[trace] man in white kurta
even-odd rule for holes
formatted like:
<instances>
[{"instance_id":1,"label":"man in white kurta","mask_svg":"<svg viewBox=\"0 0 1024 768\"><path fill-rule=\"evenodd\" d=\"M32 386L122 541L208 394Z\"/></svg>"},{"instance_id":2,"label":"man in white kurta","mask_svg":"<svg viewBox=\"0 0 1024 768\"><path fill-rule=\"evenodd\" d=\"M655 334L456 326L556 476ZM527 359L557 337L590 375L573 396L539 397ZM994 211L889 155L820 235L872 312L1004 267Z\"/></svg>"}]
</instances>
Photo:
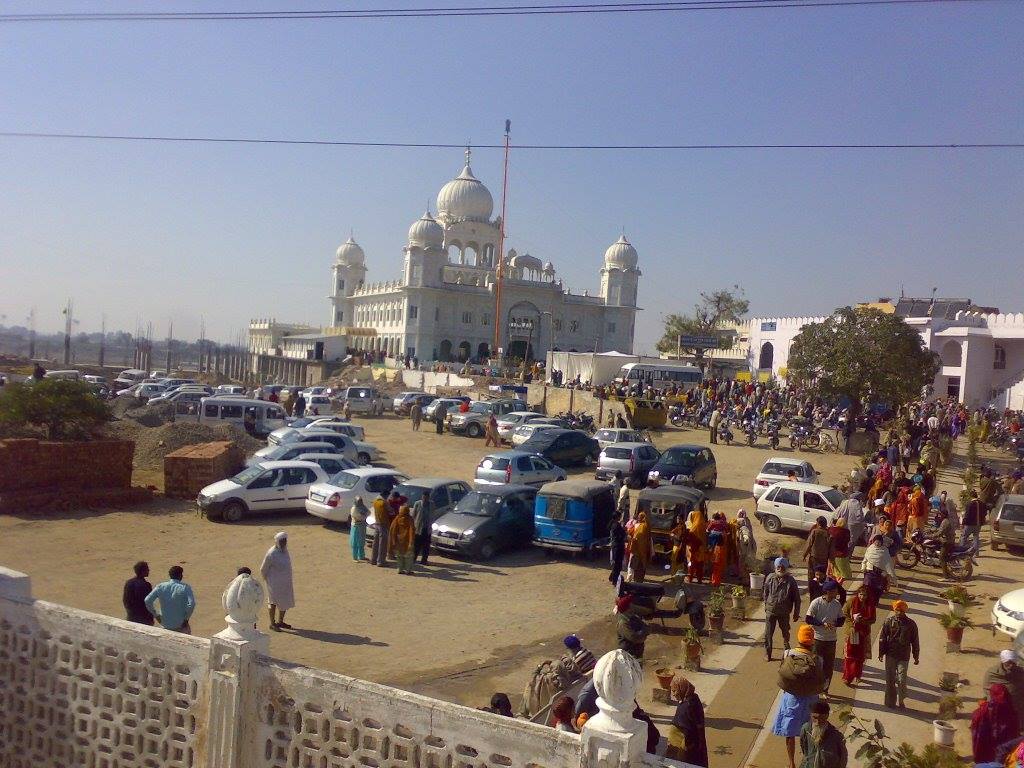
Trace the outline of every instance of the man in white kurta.
<instances>
[{"instance_id":1,"label":"man in white kurta","mask_svg":"<svg viewBox=\"0 0 1024 768\"><path fill-rule=\"evenodd\" d=\"M270 628L275 631L293 628L284 621L286 611L295 605L291 562L287 547L287 534L281 531L275 535L275 545L267 551L260 568L260 572L266 583L269 597L269 608Z\"/></svg>"}]
</instances>

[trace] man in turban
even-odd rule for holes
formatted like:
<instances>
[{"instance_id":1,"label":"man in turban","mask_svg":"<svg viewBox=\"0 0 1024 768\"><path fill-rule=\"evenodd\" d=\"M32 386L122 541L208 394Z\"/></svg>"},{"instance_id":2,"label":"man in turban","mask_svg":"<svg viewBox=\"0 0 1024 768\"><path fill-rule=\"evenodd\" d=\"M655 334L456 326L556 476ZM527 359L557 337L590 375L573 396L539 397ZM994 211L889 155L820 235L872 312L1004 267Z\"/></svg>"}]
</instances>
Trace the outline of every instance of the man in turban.
<instances>
[{"instance_id":1,"label":"man in turban","mask_svg":"<svg viewBox=\"0 0 1024 768\"><path fill-rule=\"evenodd\" d=\"M260 568L260 572L267 585L268 592L270 628L275 631L293 628L284 621L286 611L295 606L291 561L287 546L287 533L280 532L275 535L275 544L267 551Z\"/></svg>"},{"instance_id":2,"label":"man in turban","mask_svg":"<svg viewBox=\"0 0 1024 768\"><path fill-rule=\"evenodd\" d=\"M907 673L909 661L912 655L915 666L919 663L920 648L917 624L907 616L908 604L902 600L895 600L892 604L892 613L883 623L878 637L880 661L884 660L885 668L885 707L905 709L905 700L907 688Z\"/></svg>"}]
</instances>

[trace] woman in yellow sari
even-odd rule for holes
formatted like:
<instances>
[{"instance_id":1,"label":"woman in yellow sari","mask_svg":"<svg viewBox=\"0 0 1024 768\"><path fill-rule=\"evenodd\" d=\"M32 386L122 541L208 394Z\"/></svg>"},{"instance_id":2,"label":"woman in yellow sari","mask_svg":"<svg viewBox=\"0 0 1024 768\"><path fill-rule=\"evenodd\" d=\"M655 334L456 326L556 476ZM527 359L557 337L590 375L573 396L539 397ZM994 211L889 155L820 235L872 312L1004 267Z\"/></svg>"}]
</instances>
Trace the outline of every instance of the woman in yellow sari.
<instances>
[{"instance_id":1,"label":"woman in yellow sari","mask_svg":"<svg viewBox=\"0 0 1024 768\"><path fill-rule=\"evenodd\" d=\"M631 539L629 567L632 573L632 582L643 582L648 568L652 560L653 550L649 524L646 512L640 511L637 516L637 522L632 532Z\"/></svg>"},{"instance_id":2,"label":"woman in yellow sari","mask_svg":"<svg viewBox=\"0 0 1024 768\"><path fill-rule=\"evenodd\" d=\"M673 526L670 532L670 536L672 545L670 575L674 576L681 568L685 569L686 565L686 551L685 547L688 536L687 528L681 515L677 514L673 520Z\"/></svg>"},{"instance_id":3,"label":"woman in yellow sari","mask_svg":"<svg viewBox=\"0 0 1024 768\"><path fill-rule=\"evenodd\" d=\"M687 526L690 536L687 545L687 553L689 562L688 573L688 581L692 582L695 578L699 582L703 582L707 542L707 517L702 507L695 507L689 514L687 520Z\"/></svg>"}]
</instances>

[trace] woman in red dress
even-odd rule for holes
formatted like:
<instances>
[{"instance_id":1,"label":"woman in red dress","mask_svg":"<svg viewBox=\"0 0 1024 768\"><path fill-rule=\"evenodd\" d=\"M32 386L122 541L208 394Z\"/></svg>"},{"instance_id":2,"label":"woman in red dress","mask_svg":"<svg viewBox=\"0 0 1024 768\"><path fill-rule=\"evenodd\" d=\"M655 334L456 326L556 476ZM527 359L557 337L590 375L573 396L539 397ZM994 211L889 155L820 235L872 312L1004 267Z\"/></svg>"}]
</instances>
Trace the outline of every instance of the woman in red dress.
<instances>
[{"instance_id":1,"label":"woman in red dress","mask_svg":"<svg viewBox=\"0 0 1024 768\"><path fill-rule=\"evenodd\" d=\"M867 588L862 585L844 607L843 611L847 619L847 633L843 669L843 680L847 685L852 686L859 682L862 676L864 660L871 657L871 626L876 620L876 609L869 597Z\"/></svg>"}]
</instances>

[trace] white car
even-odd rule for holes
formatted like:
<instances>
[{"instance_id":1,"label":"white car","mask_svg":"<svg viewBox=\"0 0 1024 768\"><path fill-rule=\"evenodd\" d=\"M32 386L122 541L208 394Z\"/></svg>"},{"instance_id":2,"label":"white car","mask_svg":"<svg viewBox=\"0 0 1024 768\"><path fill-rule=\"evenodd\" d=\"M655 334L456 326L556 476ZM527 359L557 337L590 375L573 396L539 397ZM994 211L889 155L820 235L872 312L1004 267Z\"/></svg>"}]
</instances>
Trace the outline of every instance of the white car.
<instances>
[{"instance_id":1,"label":"white car","mask_svg":"<svg viewBox=\"0 0 1024 768\"><path fill-rule=\"evenodd\" d=\"M993 626L1000 631L1012 637L1017 637L1024 628L1024 589L1016 589L1001 596L994 604L991 615Z\"/></svg>"},{"instance_id":2,"label":"white car","mask_svg":"<svg viewBox=\"0 0 1024 768\"><path fill-rule=\"evenodd\" d=\"M299 511L303 509L311 484L325 482L328 478L328 473L316 463L309 461L268 461L250 466L231 478L217 482L202 489L197 498L197 504L201 512L211 518L218 518L228 522L236 522L249 515L266 512Z\"/></svg>"},{"instance_id":3,"label":"white car","mask_svg":"<svg viewBox=\"0 0 1024 768\"><path fill-rule=\"evenodd\" d=\"M820 475L808 461L790 457L772 456L764 464L755 479L752 488L752 494L756 500L772 485L779 482L788 480L791 470L795 476L797 482L816 483Z\"/></svg>"},{"instance_id":4,"label":"white car","mask_svg":"<svg viewBox=\"0 0 1024 768\"><path fill-rule=\"evenodd\" d=\"M545 414L527 411L520 411L506 414L497 419L497 428L500 439L506 442L511 442L513 432L515 428L521 425L537 419L545 418Z\"/></svg>"},{"instance_id":5,"label":"white car","mask_svg":"<svg viewBox=\"0 0 1024 768\"><path fill-rule=\"evenodd\" d=\"M332 412L333 406L329 397L323 394L313 394L304 397L306 404L304 413L312 415L328 415Z\"/></svg>"},{"instance_id":6,"label":"white car","mask_svg":"<svg viewBox=\"0 0 1024 768\"><path fill-rule=\"evenodd\" d=\"M511 438L512 445L517 447L521 445L531 438L536 432L549 429L565 429L565 425L558 423L551 423L535 420L516 427L513 431Z\"/></svg>"},{"instance_id":7,"label":"white car","mask_svg":"<svg viewBox=\"0 0 1024 768\"><path fill-rule=\"evenodd\" d=\"M641 442L650 443L652 442L648 433L644 431L625 428L601 428L593 435L602 450L610 445L616 443L625 442L636 443Z\"/></svg>"},{"instance_id":8,"label":"white car","mask_svg":"<svg viewBox=\"0 0 1024 768\"><path fill-rule=\"evenodd\" d=\"M415 395L426 394L420 391L405 391L403 392L399 392L393 399L391 406L391 411L397 411L400 405L402 404L406 397Z\"/></svg>"},{"instance_id":9,"label":"white car","mask_svg":"<svg viewBox=\"0 0 1024 768\"><path fill-rule=\"evenodd\" d=\"M333 522L349 522L351 506L357 496L361 496L369 509L373 501L383 491L390 491L392 487L408 479L406 475L392 469L369 467L361 467L356 469L342 471L325 481L310 487L305 502L305 509L310 514Z\"/></svg>"},{"instance_id":10,"label":"white car","mask_svg":"<svg viewBox=\"0 0 1024 768\"><path fill-rule=\"evenodd\" d=\"M309 461L317 464L326 472L328 476L332 476L344 470L357 468L360 464L345 458L341 455L336 453L312 453L301 453L294 459L297 461Z\"/></svg>"},{"instance_id":11,"label":"white car","mask_svg":"<svg viewBox=\"0 0 1024 768\"><path fill-rule=\"evenodd\" d=\"M268 445L281 444L289 442L295 442L303 439L304 430L331 431L351 437L354 441L365 441L365 431L363 427L344 421L339 418L318 418L310 421L304 418L293 421L291 425L272 431L268 437Z\"/></svg>"},{"instance_id":12,"label":"white car","mask_svg":"<svg viewBox=\"0 0 1024 768\"><path fill-rule=\"evenodd\" d=\"M845 495L834 487L816 484L784 481L770 486L758 500L755 515L769 533L776 534L784 529L807 531L814 527L819 516L823 516L830 522L834 518L836 510L845 499Z\"/></svg>"},{"instance_id":13,"label":"white car","mask_svg":"<svg viewBox=\"0 0 1024 768\"><path fill-rule=\"evenodd\" d=\"M304 453L335 453L354 462L355 458L351 454L347 456L337 445L324 441L315 441L311 440L279 445L268 446L259 450L245 461L246 466L252 466L270 461L283 461L296 460L298 456Z\"/></svg>"},{"instance_id":14,"label":"white car","mask_svg":"<svg viewBox=\"0 0 1024 768\"><path fill-rule=\"evenodd\" d=\"M214 395L243 395L247 392L244 387L237 385L220 385L215 388Z\"/></svg>"}]
</instances>

